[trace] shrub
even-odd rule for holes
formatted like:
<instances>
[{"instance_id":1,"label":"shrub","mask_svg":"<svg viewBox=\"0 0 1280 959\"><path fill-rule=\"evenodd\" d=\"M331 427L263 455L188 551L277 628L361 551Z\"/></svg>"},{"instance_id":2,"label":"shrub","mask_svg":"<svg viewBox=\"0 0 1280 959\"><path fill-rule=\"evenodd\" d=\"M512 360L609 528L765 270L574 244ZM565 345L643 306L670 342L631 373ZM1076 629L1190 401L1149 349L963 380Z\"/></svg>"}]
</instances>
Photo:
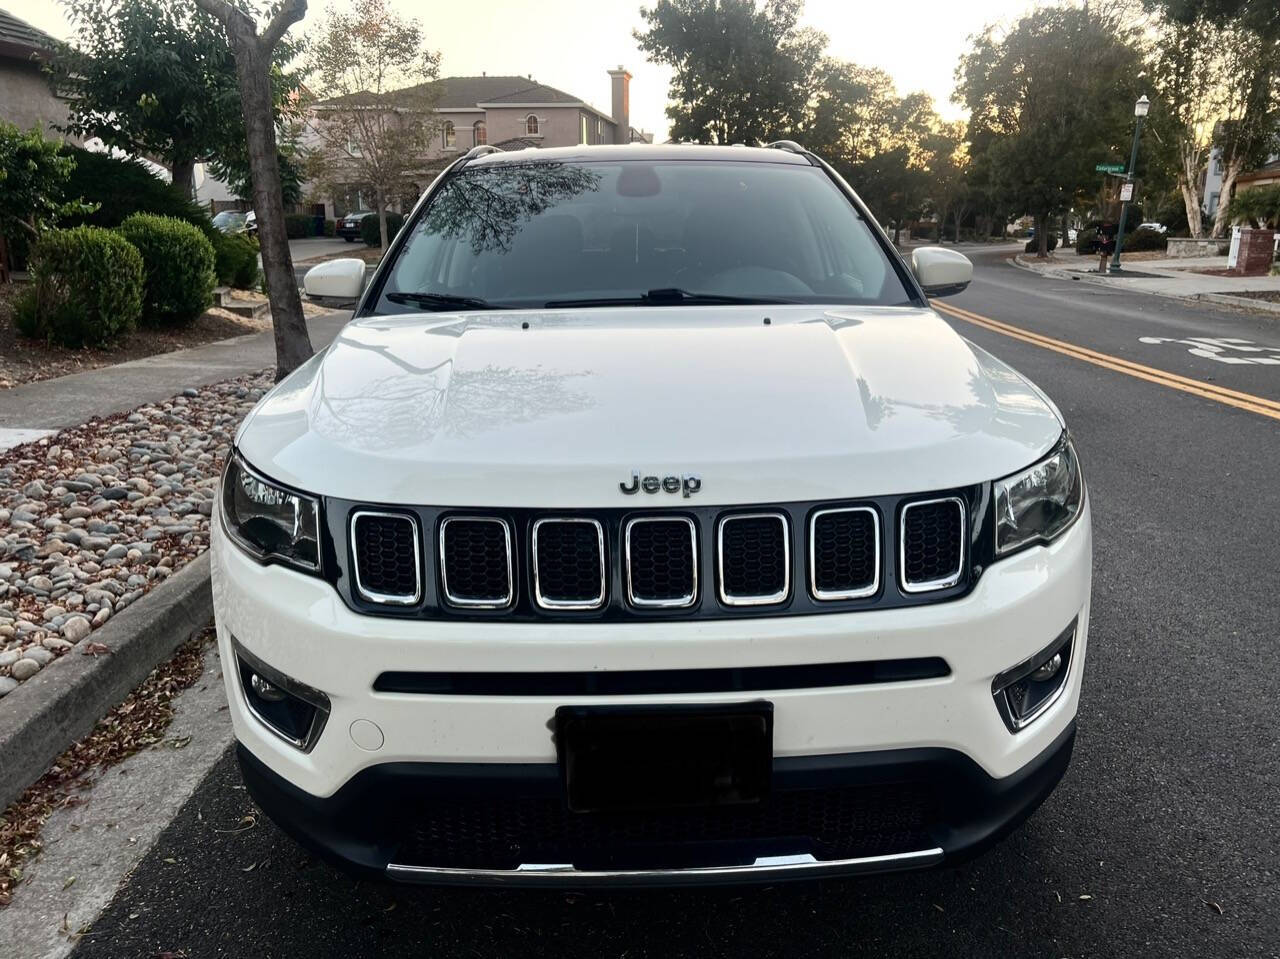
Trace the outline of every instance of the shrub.
<instances>
[{"instance_id":1,"label":"shrub","mask_svg":"<svg viewBox=\"0 0 1280 959\"><path fill-rule=\"evenodd\" d=\"M336 220L332 219L326 219L324 222L324 237L336 237Z\"/></svg>"},{"instance_id":2,"label":"shrub","mask_svg":"<svg viewBox=\"0 0 1280 959\"><path fill-rule=\"evenodd\" d=\"M1167 236L1153 229L1144 228L1127 235L1122 240L1122 252L1135 252L1161 250L1167 249Z\"/></svg>"},{"instance_id":3,"label":"shrub","mask_svg":"<svg viewBox=\"0 0 1280 959\"><path fill-rule=\"evenodd\" d=\"M374 214L363 218L361 222L361 238L366 245L372 247L380 246L380 229L378 216ZM393 240L403 225L405 219L402 215L390 212L386 214L388 242Z\"/></svg>"},{"instance_id":4,"label":"shrub","mask_svg":"<svg viewBox=\"0 0 1280 959\"><path fill-rule=\"evenodd\" d=\"M1280 225L1280 184L1238 191L1229 203L1226 214L1234 222L1245 221L1254 228L1264 227L1273 228Z\"/></svg>"},{"instance_id":5,"label":"shrub","mask_svg":"<svg viewBox=\"0 0 1280 959\"><path fill-rule=\"evenodd\" d=\"M307 238L315 235L314 216L302 214L289 214L285 216L286 226L286 233L289 238Z\"/></svg>"},{"instance_id":6,"label":"shrub","mask_svg":"<svg viewBox=\"0 0 1280 959\"><path fill-rule=\"evenodd\" d=\"M144 284L144 263L138 251L125 239L106 229L83 226L65 230L49 231L42 235L31 250L30 267L32 283L18 298L13 315L20 333L73 348L105 345L133 329L141 313Z\"/></svg>"},{"instance_id":7,"label":"shrub","mask_svg":"<svg viewBox=\"0 0 1280 959\"><path fill-rule=\"evenodd\" d=\"M215 271L218 283L242 289L252 289L257 285L258 273L257 259L259 250L258 240L247 234L229 234L216 231L213 241L216 259Z\"/></svg>"},{"instance_id":8,"label":"shrub","mask_svg":"<svg viewBox=\"0 0 1280 959\"><path fill-rule=\"evenodd\" d=\"M215 270L216 258L212 244L198 228L182 220L145 214L136 214L124 220L118 231L141 252L145 268L144 301L144 322L167 325L190 322L212 303L212 292L216 282Z\"/></svg>"},{"instance_id":9,"label":"shrub","mask_svg":"<svg viewBox=\"0 0 1280 959\"><path fill-rule=\"evenodd\" d=\"M1034 253L1038 252L1039 246L1039 238L1032 236L1024 246L1024 252L1029 253ZM1051 252L1056 249L1058 242L1057 233L1051 232L1047 236L1047 250Z\"/></svg>"},{"instance_id":10,"label":"shrub","mask_svg":"<svg viewBox=\"0 0 1280 959\"><path fill-rule=\"evenodd\" d=\"M94 212L65 220L72 225L85 224L106 227L116 227L134 213L146 213L177 218L196 225L207 235L214 230L209 216L201 206L183 197L181 193L155 175L140 161L82 149L77 147L63 146L62 153L75 159L75 167L65 188L66 198L80 198L99 205Z\"/></svg>"}]
</instances>

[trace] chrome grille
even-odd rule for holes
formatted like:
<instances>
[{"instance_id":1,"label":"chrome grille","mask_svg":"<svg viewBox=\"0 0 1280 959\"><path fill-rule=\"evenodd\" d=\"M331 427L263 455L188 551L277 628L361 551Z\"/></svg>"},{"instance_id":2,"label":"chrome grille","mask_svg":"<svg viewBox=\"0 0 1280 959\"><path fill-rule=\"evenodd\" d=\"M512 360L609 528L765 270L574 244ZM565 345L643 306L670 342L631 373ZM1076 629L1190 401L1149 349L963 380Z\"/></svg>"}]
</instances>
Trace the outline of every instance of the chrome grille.
<instances>
[{"instance_id":1,"label":"chrome grille","mask_svg":"<svg viewBox=\"0 0 1280 959\"><path fill-rule=\"evenodd\" d=\"M629 520L625 525L624 544L628 601L636 607L680 608L692 606L697 598L697 536L694 521L686 517L640 517Z\"/></svg>"},{"instance_id":2,"label":"chrome grille","mask_svg":"<svg viewBox=\"0 0 1280 959\"><path fill-rule=\"evenodd\" d=\"M510 606L514 598L514 583L511 528L505 519L490 517L462 516L445 518L440 524L440 574L442 587L446 601L455 606L496 609Z\"/></svg>"},{"instance_id":3,"label":"chrome grille","mask_svg":"<svg viewBox=\"0 0 1280 959\"><path fill-rule=\"evenodd\" d=\"M413 605L420 601L422 595L420 546L417 518L403 514L368 510L354 512L349 523L355 586L360 597L370 602L389 605Z\"/></svg>"},{"instance_id":4,"label":"chrome grille","mask_svg":"<svg viewBox=\"0 0 1280 959\"><path fill-rule=\"evenodd\" d=\"M725 517L720 521L718 535L719 588L721 601L727 605L743 606L776 604L785 600L790 592L790 537L786 517L779 513L753 513Z\"/></svg>"},{"instance_id":5,"label":"chrome grille","mask_svg":"<svg viewBox=\"0 0 1280 959\"><path fill-rule=\"evenodd\" d=\"M532 559L535 598L538 605L549 609L588 610L603 607L606 595L606 561L603 525L595 519L570 517L538 519L532 526Z\"/></svg>"},{"instance_id":6,"label":"chrome grille","mask_svg":"<svg viewBox=\"0 0 1280 959\"><path fill-rule=\"evenodd\" d=\"M902 590L908 593L919 593L951 587L959 583L964 563L966 530L964 502L958 497L944 497L908 503L902 508L900 538L900 573Z\"/></svg>"},{"instance_id":7,"label":"chrome grille","mask_svg":"<svg viewBox=\"0 0 1280 959\"><path fill-rule=\"evenodd\" d=\"M811 516L809 533L810 585L813 598L823 601L860 598L874 595L879 589L880 563L880 539L878 514L870 507L820 509Z\"/></svg>"}]
</instances>

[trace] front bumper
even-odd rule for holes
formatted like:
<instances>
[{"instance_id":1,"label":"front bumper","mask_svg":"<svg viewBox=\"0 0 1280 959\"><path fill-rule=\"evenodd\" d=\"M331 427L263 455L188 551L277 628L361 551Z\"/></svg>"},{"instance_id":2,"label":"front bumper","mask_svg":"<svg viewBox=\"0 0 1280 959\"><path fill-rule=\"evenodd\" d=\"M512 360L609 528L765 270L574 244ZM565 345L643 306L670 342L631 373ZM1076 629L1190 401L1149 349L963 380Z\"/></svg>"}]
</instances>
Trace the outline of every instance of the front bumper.
<instances>
[{"instance_id":1,"label":"front bumper","mask_svg":"<svg viewBox=\"0 0 1280 959\"><path fill-rule=\"evenodd\" d=\"M218 634L230 707L248 785L265 810L285 828L331 857L368 872L429 881L735 881L937 864L980 849L1028 814L1053 787L1069 761L1088 635L1092 537L1087 513L1051 547L1035 547L991 565L965 598L931 605L818 616L628 623L543 623L416 621L360 616L347 608L329 583L275 566L261 566L227 542L217 518L213 525L213 582ZM675 878L666 867L619 876L605 863L568 871L559 859L523 859L517 866L543 865L542 870L503 868L443 872L439 862L401 861L406 823L390 813L421 805L457 789L533 801L540 817L534 830L546 828L547 800L559 788L551 721L566 697L375 693L374 682L384 671L505 672L686 670L894 660L942 656L951 672L943 678L759 692L572 697L572 705L733 703L762 697L774 705L774 787L782 793L914 782L938 803L908 843L840 847L807 863L803 849L769 847L753 858L734 851L709 874L690 864ZM326 695L331 709L323 732L306 753L278 738L248 711L237 673L232 637L254 658ZM1027 728L1010 733L992 699L992 678L1037 653L1075 619L1078 624L1062 694ZM370 835L352 824L373 820L393 827ZM815 767L827 769L835 786L810 778ZM403 799L379 813L383 794ZM529 812L515 808L493 818Z\"/></svg>"}]
</instances>

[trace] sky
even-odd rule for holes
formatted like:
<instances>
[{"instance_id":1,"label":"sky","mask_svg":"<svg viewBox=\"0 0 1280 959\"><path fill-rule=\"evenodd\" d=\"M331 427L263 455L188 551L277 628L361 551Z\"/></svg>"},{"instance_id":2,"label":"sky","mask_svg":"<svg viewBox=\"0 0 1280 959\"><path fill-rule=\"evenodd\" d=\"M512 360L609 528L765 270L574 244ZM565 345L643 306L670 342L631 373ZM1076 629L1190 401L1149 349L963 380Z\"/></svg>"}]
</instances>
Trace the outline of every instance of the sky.
<instances>
[{"instance_id":1,"label":"sky","mask_svg":"<svg viewBox=\"0 0 1280 959\"><path fill-rule=\"evenodd\" d=\"M654 133L658 142L666 138L665 109L669 70L645 61L631 34L642 25L639 0L485 0L474 4L435 0L387 0L399 13L422 20L430 48L442 51L441 75L519 74L556 87L610 112L609 69L622 65L631 72L631 125ZM950 102L956 63L968 47L967 38L991 22L1009 22L1033 5L1034 0L914 0L892 3L881 0L807 0L803 24L821 29L829 37L829 55L886 70L894 79L900 94L921 90L931 95L940 114L949 120L963 117L963 110ZM0 0L1 7L55 36L67 39L71 31L58 0ZM321 18L326 2L311 0L306 18L292 29L304 33Z\"/></svg>"}]
</instances>

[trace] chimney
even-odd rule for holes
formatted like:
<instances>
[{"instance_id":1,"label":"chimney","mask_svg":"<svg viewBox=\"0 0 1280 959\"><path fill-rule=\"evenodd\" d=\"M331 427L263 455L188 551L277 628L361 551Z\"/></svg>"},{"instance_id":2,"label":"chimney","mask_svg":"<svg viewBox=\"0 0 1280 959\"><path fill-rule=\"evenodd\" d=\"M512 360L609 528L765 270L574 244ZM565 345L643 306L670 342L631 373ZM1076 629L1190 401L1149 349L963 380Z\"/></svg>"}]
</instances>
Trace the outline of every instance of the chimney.
<instances>
[{"instance_id":1,"label":"chimney","mask_svg":"<svg viewBox=\"0 0 1280 959\"><path fill-rule=\"evenodd\" d=\"M612 116L615 122L615 143L627 144L630 140L629 99L629 85L632 75L620 64L617 69L607 71L611 78L612 110Z\"/></svg>"}]
</instances>

